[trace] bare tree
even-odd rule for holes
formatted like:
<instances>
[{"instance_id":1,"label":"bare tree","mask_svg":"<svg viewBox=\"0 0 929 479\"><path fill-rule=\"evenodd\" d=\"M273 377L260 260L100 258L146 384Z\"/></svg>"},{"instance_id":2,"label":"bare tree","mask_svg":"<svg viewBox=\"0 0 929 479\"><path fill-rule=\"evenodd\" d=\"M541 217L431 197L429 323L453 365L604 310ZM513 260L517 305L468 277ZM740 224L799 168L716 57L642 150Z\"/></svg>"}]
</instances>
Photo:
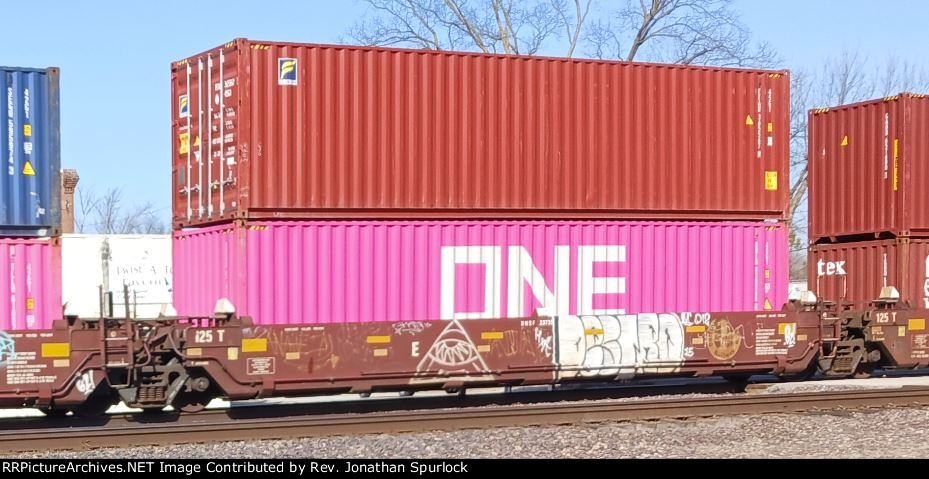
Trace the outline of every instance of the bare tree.
<instances>
[{"instance_id":1,"label":"bare tree","mask_svg":"<svg viewBox=\"0 0 929 479\"><path fill-rule=\"evenodd\" d=\"M97 203L96 194L91 190L81 187L76 190L77 202L75 213L75 231L79 233L85 233L89 232L89 221L92 217L96 209Z\"/></svg>"},{"instance_id":2,"label":"bare tree","mask_svg":"<svg viewBox=\"0 0 929 479\"><path fill-rule=\"evenodd\" d=\"M534 55L549 41L563 33L567 47L565 55L572 57L581 38L583 27L593 0L486 0L474 2L466 0L364 0L375 12L353 26L347 34L354 40L365 45L408 46L437 50L476 50L487 53L498 53Z\"/></svg>"},{"instance_id":3,"label":"bare tree","mask_svg":"<svg viewBox=\"0 0 929 479\"><path fill-rule=\"evenodd\" d=\"M80 233L119 234L164 234L170 232L163 221L159 218L158 211L150 202L135 206L127 211L123 209L123 198L122 191L117 188L111 188L105 194L98 196L91 190L80 188L78 192L79 214L75 220L76 231Z\"/></svg>"},{"instance_id":4,"label":"bare tree","mask_svg":"<svg viewBox=\"0 0 929 479\"><path fill-rule=\"evenodd\" d=\"M791 280L799 280L807 277L807 256L805 248L801 250L791 250L789 254L789 276Z\"/></svg>"},{"instance_id":5,"label":"bare tree","mask_svg":"<svg viewBox=\"0 0 929 479\"><path fill-rule=\"evenodd\" d=\"M765 43L752 44L750 31L730 7L731 0L627 0L622 8L602 20L593 23L588 30L586 37L589 46L587 53L598 58L620 58L628 61L643 59L683 64L707 64L721 66L751 66L762 67L774 65L778 61L772 49Z\"/></svg>"},{"instance_id":6,"label":"bare tree","mask_svg":"<svg viewBox=\"0 0 929 479\"><path fill-rule=\"evenodd\" d=\"M923 68L919 68L911 63L905 61L901 61L896 57L891 56L887 61L885 65L877 70L875 76L877 83L875 87L879 96L888 96L906 91L913 91L919 93L924 93L929 92L929 70Z\"/></svg>"}]
</instances>

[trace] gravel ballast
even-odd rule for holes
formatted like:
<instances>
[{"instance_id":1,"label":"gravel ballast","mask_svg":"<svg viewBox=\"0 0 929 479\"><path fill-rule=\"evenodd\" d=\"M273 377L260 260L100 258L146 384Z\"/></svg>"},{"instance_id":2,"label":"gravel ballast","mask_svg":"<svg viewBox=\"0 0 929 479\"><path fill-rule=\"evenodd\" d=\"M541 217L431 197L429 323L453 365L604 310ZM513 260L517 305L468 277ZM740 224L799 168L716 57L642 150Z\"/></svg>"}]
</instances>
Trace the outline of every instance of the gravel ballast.
<instances>
[{"instance_id":1,"label":"gravel ballast","mask_svg":"<svg viewBox=\"0 0 929 479\"><path fill-rule=\"evenodd\" d=\"M306 457L329 458L621 458L629 457L648 458L791 458L926 457L929 453L929 442L925 441L925 430L929 420L929 408L914 407L808 413L723 417L682 421L666 421L631 423L608 423L550 427L513 427L494 429L402 434L218 443L29 454L24 457L63 458L301 458ZM886 445L879 448L862 448L863 444Z\"/></svg>"}]
</instances>

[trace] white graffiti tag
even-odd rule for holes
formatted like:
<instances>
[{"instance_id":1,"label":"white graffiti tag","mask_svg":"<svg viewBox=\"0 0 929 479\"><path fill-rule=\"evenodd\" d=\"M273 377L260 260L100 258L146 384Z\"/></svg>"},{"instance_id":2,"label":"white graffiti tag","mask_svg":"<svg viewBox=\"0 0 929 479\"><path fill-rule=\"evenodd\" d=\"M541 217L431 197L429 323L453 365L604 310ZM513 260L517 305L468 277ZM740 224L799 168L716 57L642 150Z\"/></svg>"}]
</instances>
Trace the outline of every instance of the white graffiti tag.
<instances>
[{"instance_id":1,"label":"white graffiti tag","mask_svg":"<svg viewBox=\"0 0 929 479\"><path fill-rule=\"evenodd\" d=\"M76 384L77 389L83 394L87 397L95 388L95 383L93 377L93 370L88 370L81 375Z\"/></svg>"},{"instance_id":2,"label":"white graffiti tag","mask_svg":"<svg viewBox=\"0 0 929 479\"><path fill-rule=\"evenodd\" d=\"M647 314L630 315L567 316L558 318L557 330L560 373L561 377L592 376L605 376L628 377L638 373L665 373L677 371L685 358L683 320L676 314Z\"/></svg>"},{"instance_id":3,"label":"white graffiti tag","mask_svg":"<svg viewBox=\"0 0 929 479\"><path fill-rule=\"evenodd\" d=\"M547 357L551 357L552 353L553 341L553 336L545 336L543 330L540 328L535 328L534 332L534 336L540 351L542 353Z\"/></svg>"},{"instance_id":4,"label":"white graffiti tag","mask_svg":"<svg viewBox=\"0 0 929 479\"><path fill-rule=\"evenodd\" d=\"M784 331L784 343L785 347L790 348L794 347L796 344L796 324L789 323L785 324Z\"/></svg>"},{"instance_id":5,"label":"white graffiti tag","mask_svg":"<svg viewBox=\"0 0 929 479\"><path fill-rule=\"evenodd\" d=\"M418 365L414 377L410 380L411 384L445 381L452 377L466 381L487 380L494 378L480 353L479 349L459 321L451 321L435 340Z\"/></svg>"},{"instance_id":6,"label":"white graffiti tag","mask_svg":"<svg viewBox=\"0 0 929 479\"><path fill-rule=\"evenodd\" d=\"M16 357L15 342L6 332L0 331L0 367L4 366L6 362Z\"/></svg>"}]
</instances>

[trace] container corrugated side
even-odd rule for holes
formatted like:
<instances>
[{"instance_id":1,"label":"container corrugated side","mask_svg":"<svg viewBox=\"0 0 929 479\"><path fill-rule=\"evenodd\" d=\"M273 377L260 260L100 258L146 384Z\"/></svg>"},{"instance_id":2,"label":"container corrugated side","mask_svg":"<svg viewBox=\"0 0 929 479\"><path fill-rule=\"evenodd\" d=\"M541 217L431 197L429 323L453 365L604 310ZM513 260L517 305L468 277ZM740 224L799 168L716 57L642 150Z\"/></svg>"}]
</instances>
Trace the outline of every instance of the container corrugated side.
<instances>
[{"instance_id":1,"label":"container corrugated side","mask_svg":"<svg viewBox=\"0 0 929 479\"><path fill-rule=\"evenodd\" d=\"M812 110L809 115L809 235L814 242L837 242L872 239L885 235L906 237L929 235L929 160L929 99L925 95L905 93L881 99L832 108Z\"/></svg>"},{"instance_id":2,"label":"container corrugated side","mask_svg":"<svg viewBox=\"0 0 929 479\"><path fill-rule=\"evenodd\" d=\"M777 224L759 223L490 221L484 222L354 222L258 222L245 226L218 226L174 233L174 304L181 315L211 315L217 298L230 298L240 314L252 316L260 324L326 323L515 317L542 315L725 311L780 309L786 298L788 262L785 229Z\"/></svg>"},{"instance_id":3,"label":"container corrugated side","mask_svg":"<svg viewBox=\"0 0 929 479\"><path fill-rule=\"evenodd\" d=\"M175 64L172 70L173 198L175 226L180 228L240 219L615 219L783 219L788 202L789 79L787 72L358 47L236 41Z\"/></svg>"},{"instance_id":4,"label":"container corrugated side","mask_svg":"<svg viewBox=\"0 0 929 479\"><path fill-rule=\"evenodd\" d=\"M4 98L0 107L0 165L0 236L14 237L19 236L41 237L58 235L61 229L60 202L60 131L59 72L57 68L39 69L6 67L0 66L0 94Z\"/></svg>"},{"instance_id":5,"label":"container corrugated side","mask_svg":"<svg viewBox=\"0 0 929 479\"><path fill-rule=\"evenodd\" d=\"M62 260L62 288L64 300L68 306L67 314L96 319L100 314L100 291L111 292L113 296L113 316L125 317L124 285L129 288L129 316L137 318L156 318L164 306L172 303L171 235L127 235L69 234L61 236Z\"/></svg>"},{"instance_id":6,"label":"container corrugated side","mask_svg":"<svg viewBox=\"0 0 929 479\"><path fill-rule=\"evenodd\" d=\"M59 243L54 239L0 238L0 330L33 330L50 328L53 321L62 317L61 271L61 251Z\"/></svg>"},{"instance_id":7,"label":"container corrugated side","mask_svg":"<svg viewBox=\"0 0 929 479\"><path fill-rule=\"evenodd\" d=\"M877 299L883 286L894 286L899 291L901 300L909 301L912 307L929 308L929 270L926 265L929 260L929 240L901 238L892 240L879 240L848 243L814 245L810 250L808 269L808 276L811 290L820 298L835 301L846 301L865 302Z\"/></svg>"}]
</instances>

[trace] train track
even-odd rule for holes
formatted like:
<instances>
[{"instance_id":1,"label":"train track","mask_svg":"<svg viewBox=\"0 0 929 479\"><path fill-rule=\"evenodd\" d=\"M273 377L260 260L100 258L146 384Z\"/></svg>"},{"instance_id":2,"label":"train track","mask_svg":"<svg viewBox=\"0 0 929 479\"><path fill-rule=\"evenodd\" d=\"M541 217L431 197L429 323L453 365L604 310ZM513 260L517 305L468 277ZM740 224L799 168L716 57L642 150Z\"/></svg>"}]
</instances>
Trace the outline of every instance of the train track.
<instances>
[{"instance_id":1,"label":"train track","mask_svg":"<svg viewBox=\"0 0 929 479\"><path fill-rule=\"evenodd\" d=\"M319 405L274 406L206 411L198 414L114 415L93 421L58 419L37 423L33 420L10 420L0 423L0 453L54 450L76 450L96 448L225 441L413 432L520 426L539 426L622 421L696 418L731 415L781 413L900 406L929 405L929 387L908 387L899 389L836 391L783 394L748 394L678 399L647 399L628 401L610 400L596 403L514 404L478 407L443 408L439 400L435 409L354 412L318 413ZM405 400L406 408L416 407L414 400Z\"/></svg>"}]
</instances>

